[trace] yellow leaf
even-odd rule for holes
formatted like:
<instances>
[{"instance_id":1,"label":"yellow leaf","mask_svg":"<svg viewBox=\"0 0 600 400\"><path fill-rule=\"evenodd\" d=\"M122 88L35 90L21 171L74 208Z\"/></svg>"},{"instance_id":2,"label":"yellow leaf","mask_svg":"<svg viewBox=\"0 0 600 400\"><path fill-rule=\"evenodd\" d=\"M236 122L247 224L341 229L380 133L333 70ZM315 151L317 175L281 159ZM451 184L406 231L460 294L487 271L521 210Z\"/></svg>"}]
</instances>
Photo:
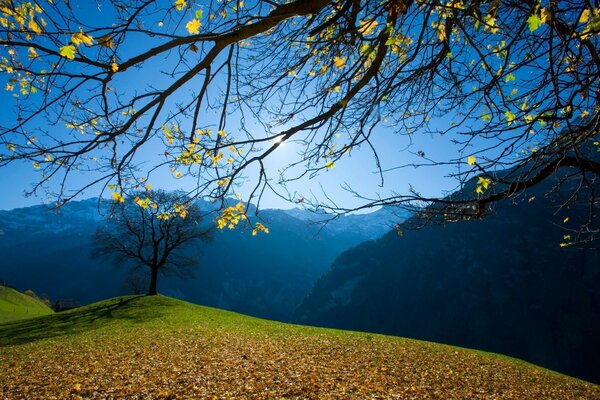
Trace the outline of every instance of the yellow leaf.
<instances>
[{"instance_id":1,"label":"yellow leaf","mask_svg":"<svg viewBox=\"0 0 600 400\"><path fill-rule=\"evenodd\" d=\"M93 44L93 37L84 33L84 32L80 31L72 35L71 38L72 43L77 46L81 45L82 43L88 46L92 46Z\"/></svg>"},{"instance_id":2,"label":"yellow leaf","mask_svg":"<svg viewBox=\"0 0 600 400\"><path fill-rule=\"evenodd\" d=\"M42 30L38 23L33 19L32 19L28 22L28 26L34 33L39 34L43 31Z\"/></svg>"},{"instance_id":3,"label":"yellow leaf","mask_svg":"<svg viewBox=\"0 0 600 400\"><path fill-rule=\"evenodd\" d=\"M151 184L147 183L145 186L145 188L146 190L150 190L151 188Z\"/></svg>"},{"instance_id":4,"label":"yellow leaf","mask_svg":"<svg viewBox=\"0 0 600 400\"><path fill-rule=\"evenodd\" d=\"M489 187L490 182L491 184L491 179L489 178L479 177L478 180L478 185L481 185L484 189L488 189Z\"/></svg>"},{"instance_id":5,"label":"yellow leaf","mask_svg":"<svg viewBox=\"0 0 600 400\"><path fill-rule=\"evenodd\" d=\"M327 162L326 162L325 166L327 169L331 169L334 168L335 164L333 161L329 161Z\"/></svg>"},{"instance_id":6,"label":"yellow leaf","mask_svg":"<svg viewBox=\"0 0 600 400\"><path fill-rule=\"evenodd\" d=\"M590 14L590 10L589 9L585 9L581 14L581 15L579 19L579 23L587 23L589 19Z\"/></svg>"},{"instance_id":7,"label":"yellow leaf","mask_svg":"<svg viewBox=\"0 0 600 400\"><path fill-rule=\"evenodd\" d=\"M359 29L358 27L359 32L363 34L364 35L368 35L372 34L374 30L377 26L378 24L376 20L370 19L372 20L368 20L364 21L362 19L359 23Z\"/></svg>"},{"instance_id":8,"label":"yellow leaf","mask_svg":"<svg viewBox=\"0 0 600 400\"><path fill-rule=\"evenodd\" d=\"M119 69L119 67L116 62L113 62L111 65L111 69L113 73L116 73Z\"/></svg>"},{"instance_id":9,"label":"yellow leaf","mask_svg":"<svg viewBox=\"0 0 600 400\"><path fill-rule=\"evenodd\" d=\"M341 69L345 67L346 63L347 57L339 57L337 55L334 59L335 64L338 69Z\"/></svg>"},{"instance_id":10,"label":"yellow leaf","mask_svg":"<svg viewBox=\"0 0 600 400\"><path fill-rule=\"evenodd\" d=\"M476 191L477 194L482 194L483 192L483 190L481 186L477 186Z\"/></svg>"},{"instance_id":11,"label":"yellow leaf","mask_svg":"<svg viewBox=\"0 0 600 400\"><path fill-rule=\"evenodd\" d=\"M186 28L190 34L199 34L199 27L201 26L201 22L197 19L193 19L186 24Z\"/></svg>"},{"instance_id":12,"label":"yellow leaf","mask_svg":"<svg viewBox=\"0 0 600 400\"><path fill-rule=\"evenodd\" d=\"M499 29L499 28L496 22L496 18L489 14L484 17L484 31L488 31L495 35Z\"/></svg>"},{"instance_id":13,"label":"yellow leaf","mask_svg":"<svg viewBox=\"0 0 600 400\"><path fill-rule=\"evenodd\" d=\"M437 27L437 33L439 41L443 42L444 41L446 40L447 36L446 37L446 32L445 25L441 24L440 23Z\"/></svg>"},{"instance_id":14,"label":"yellow leaf","mask_svg":"<svg viewBox=\"0 0 600 400\"><path fill-rule=\"evenodd\" d=\"M117 202L122 203L124 203L124 198L121 194L117 192L113 192L112 195L112 199Z\"/></svg>"},{"instance_id":15,"label":"yellow leaf","mask_svg":"<svg viewBox=\"0 0 600 400\"><path fill-rule=\"evenodd\" d=\"M569 217L565 217L567 218L564 218L563 223L565 223L569 222Z\"/></svg>"},{"instance_id":16,"label":"yellow leaf","mask_svg":"<svg viewBox=\"0 0 600 400\"><path fill-rule=\"evenodd\" d=\"M62 46L59 51L59 53L61 56L66 58L72 60L75 58L75 54L77 50L75 46L69 45L65 45L67 46Z\"/></svg>"},{"instance_id":17,"label":"yellow leaf","mask_svg":"<svg viewBox=\"0 0 600 400\"><path fill-rule=\"evenodd\" d=\"M187 4L185 0L176 0L174 4L175 8L179 11L180 11L187 6Z\"/></svg>"},{"instance_id":18,"label":"yellow leaf","mask_svg":"<svg viewBox=\"0 0 600 400\"><path fill-rule=\"evenodd\" d=\"M546 8L543 8L539 11L541 11L541 19L542 23L548 23L551 19L551 11Z\"/></svg>"},{"instance_id":19,"label":"yellow leaf","mask_svg":"<svg viewBox=\"0 0 600 400\"><path fill-rule=\"evenodd\" d=\"M510 111L506 111L505 114L505 115L507 119L507 125L509 125L510 126L512 124L516 117L515 114Z\"/></svg>"},{"instance_id":20,"label":"yellow leaf","mask_svg":"<svg viewBox=\"0 0 600 400\"><path fill-rule=\"evenodd\" d=\"M476 161L476 158L473 156L469 156L467 160L467 164L470 165L475 165Z\"/></svg>"}]
</instances>

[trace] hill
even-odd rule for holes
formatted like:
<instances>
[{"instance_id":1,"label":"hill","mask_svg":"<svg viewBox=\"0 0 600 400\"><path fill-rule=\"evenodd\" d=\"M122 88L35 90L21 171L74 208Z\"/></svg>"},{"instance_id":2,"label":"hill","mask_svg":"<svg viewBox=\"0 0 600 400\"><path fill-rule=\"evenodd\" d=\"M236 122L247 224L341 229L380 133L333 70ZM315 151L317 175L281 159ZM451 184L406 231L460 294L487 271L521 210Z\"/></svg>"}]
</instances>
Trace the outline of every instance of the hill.
<instances>
[{"instance_id":1,"label":"hill","mask_svg":"<svg viewBox=\"0 0 600 400\"><path fill-rule=\"evenodd\" d=\"M383 209L370 214L354 215L337 219L323 227L313 222L331 217L296 209L292 210L264 210L259 214L270 229L270 234L253 237L250 232L237 229L216 232L213 242L202 244L194 250L200 261L194 277L185 280L174 277L159 280L159 292L190 301L271 319L290 320L293 312L311 287L341 252L365 240L377 238L385 233L392 224L403 219L402 215L394 217L389 209ZM56 212L41 206L30 207L0 212L0 252L3 256L0 268L0 278L17 287L30 287L37 292L47 294L53 301L66 298L75 299L84 304L119 295L131 293L126 285L128 272L127 266L116 268L107 261L91 258L91 251L94 231L104 223L103 214L107 214L107 210L98 208L97 199L67 203ZM214 209L213 204L201 202L200 207L208 212ZM214 215L206 217L208 224Z\"/></svg>"},{"instance_id":2,"label":"hill","mask_svg":"<svg viewBox=\"0 0 600 400\"><path fill-rule=\"evenodd\" d=\"M460 348L401 338L297 326L257 319L159 296L117 298L67 312L0 326L0 379L0 398L86 398L90 399L131 397L148 398L348 398L439 398L590 399L600 397L600 387L509 358Z\"/></svg>"},{"instance_id":3,"label":"hill","mask_svg":"<svg viewBox=\"0 0 600 400\"><path fill-rule=\"evenodd\" d=\"M37 298L17 291L8 287L0 285L0 323L46 315L54 313L49 307Z\"/></svg>"},{"instance_id":4,"label":"hill","mask_svg":"<svg viewBox=\"0 0 600 400\"><path fill-rule=\"evenodd\" d=\"M390 334L474 348L511 355L567 374L600 383L600 344L600 250L560 247L564 235L571 233L568 229L577 226L577 221L586 221L589 215L588 208L558 208L563 195L558 193L555 198L546 197L552 181L523 193L515 202L507 200L499 202L492 214L481 220L463 221L443 226L429 226L421 230L406 231L403 237L392 231L378 240L364 243L342 254L314 287L297 311L297 322L307 324Z\"/></svg>"}]
</instances>

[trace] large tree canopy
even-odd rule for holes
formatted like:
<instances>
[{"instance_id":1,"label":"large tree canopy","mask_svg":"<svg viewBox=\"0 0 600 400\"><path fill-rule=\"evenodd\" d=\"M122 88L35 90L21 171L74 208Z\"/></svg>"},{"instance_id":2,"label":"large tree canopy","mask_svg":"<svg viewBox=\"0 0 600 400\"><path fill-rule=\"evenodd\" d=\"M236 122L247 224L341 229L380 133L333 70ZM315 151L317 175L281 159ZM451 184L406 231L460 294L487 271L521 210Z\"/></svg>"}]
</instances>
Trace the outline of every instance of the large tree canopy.
<instances>
[{"instance_id":1,"label":"large tree canopy","mask_svg":"<svg viewBox=\"0 0 600 400\"><path fill-rule=\"evenodd\" d=\"M40 187L50 187L61 203L92 184L110 188L118 201L125 192L147 184L159 168L170 168L172 175L197 177L192 195L221 199L235 193L236 184L246 177L255 185L249 196L259 198L266 189L286 195L278 186L333 168L337 161L357 151L371 151L376 159L380 148L372 141L380 126L396 132L402 138L425 134L443 135L453 143L444 159L429 158L425 151L414 165L448 165L459 187L479 174L479 180L471 195L453 199L427 198L415 192L365 198L365 206L405 203L422 206L439 204L448 220L480 215L486 204L515 194L565 169L560 179L571 176L579 181L570 187L574 198L590 206L590 218L578 225L579 240L589 240L598 232L593 225L597 204L593 188L600 171L597 160L598 110L600 9L595 1L475 0L331 0L101 1L83 6L60 0L35 2L0 0L1 75L17 104L16 117L0 126L0 166L25 158L41 171ZM286 167L274 174L264 164L283 142L295 142L299 151ZM91 171L84 184L69 186L69 176L80 171ZM348 211L326 198L320 203L338 211ZM228 210L230 218L221 225L234 221L241 208ZM159 161L148 163L149 153L162 155ZM382 182L387 171L375 161ZM407 166L400 159L396 168Z\"/></svg>"}]
</instances>

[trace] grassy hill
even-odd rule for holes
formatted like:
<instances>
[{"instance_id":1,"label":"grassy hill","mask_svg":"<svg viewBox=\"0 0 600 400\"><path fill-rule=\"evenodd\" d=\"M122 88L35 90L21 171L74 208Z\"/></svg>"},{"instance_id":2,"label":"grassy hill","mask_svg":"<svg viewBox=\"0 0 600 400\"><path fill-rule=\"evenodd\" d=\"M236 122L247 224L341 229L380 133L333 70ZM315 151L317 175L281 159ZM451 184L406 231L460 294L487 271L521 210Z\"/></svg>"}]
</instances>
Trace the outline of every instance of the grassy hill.
<instances>
[{"instance_id":1,"label":"grassy hill","mask_svg":"<svg viewBox=\"0 0 600 400\"><path fill-rule=\"evenodd\" d=\"M596 399L600 398L600 387L506 357L449 346L388 336L297 326L272 322L196 305L161 296L147 297L130 296L110 300L62 313L0 325L0 398L123 398L265 398L343 398L414 399L433 398Z\"/></svg>"},{"instance_id":2,"label":"grassy hill","mask_svg":"<svg viewBox=\"0 0 600 400\"><path fill-rule=\"evenodd\" d=\"M52 314L54 312L48 306L38 299L4 286L0 285L0 323L12 321L44 315Z\"/></svg>"}]
</instances>

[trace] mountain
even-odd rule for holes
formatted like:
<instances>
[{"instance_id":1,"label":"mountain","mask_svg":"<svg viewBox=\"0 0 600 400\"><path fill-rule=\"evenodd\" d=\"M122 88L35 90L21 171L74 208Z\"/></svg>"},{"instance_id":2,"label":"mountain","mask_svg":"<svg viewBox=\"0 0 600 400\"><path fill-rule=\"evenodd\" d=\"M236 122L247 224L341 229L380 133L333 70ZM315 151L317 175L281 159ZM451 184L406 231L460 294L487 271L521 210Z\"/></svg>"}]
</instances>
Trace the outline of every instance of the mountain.
<instances>
[{"instance_id":1,"label":"mountain","mask_svg":"<svg viewBox=\"0 0 600 400\"><path fill-rule=\"evenodd\" d=\"M560 247L564 235L572 233L564 229L577 226L574 221L585 221L589 210L583 207L557 208L564 193L555 198L545 196L553 181L526 191L517 201L505 200L498 203L493 213L482 220L463 221L446 225L434 225L415 231L405 231L402 237L393 230L379 239L363 243L339 256L328 271L317 282L296 312L296 323L398 335L491 351L513 356L575 376L600 383L600 342L600 250Z\"/></svg>"},{"instance_id":2,"label":"mountain","mask_svg":"<svg viewBox=\"0 0 600 400\"><path fill-rule=\"evenodd\" d=\"M270 230L270 234L253 237L247 229L217 231L213 241L201 244L195 250L201 261L194 278L182 280L176 277L159 278L159 291L182 299L262 317L280 320L289 320L294 310L318 278L341 252L365 240L377 238L389 229L389 224L399 221L403 214L395 215L396 221L390 221L392 210L385 208L369 214L344 216L333 220L325 226L313 223L332 216L315 215L303 210L262 210L259 215ZM103 225L108 211L106 202L99 204L97 198L67 204L56 212L42 206L24 208L0 212L0 278L19 288L31 288L55 301L59 299L74 299L84 304L126 293L129 270L91 257L93 236L97 228ZM208 212L214 211L214 205L201 201L200 207Z\"/></svg>"}]
</instances>

